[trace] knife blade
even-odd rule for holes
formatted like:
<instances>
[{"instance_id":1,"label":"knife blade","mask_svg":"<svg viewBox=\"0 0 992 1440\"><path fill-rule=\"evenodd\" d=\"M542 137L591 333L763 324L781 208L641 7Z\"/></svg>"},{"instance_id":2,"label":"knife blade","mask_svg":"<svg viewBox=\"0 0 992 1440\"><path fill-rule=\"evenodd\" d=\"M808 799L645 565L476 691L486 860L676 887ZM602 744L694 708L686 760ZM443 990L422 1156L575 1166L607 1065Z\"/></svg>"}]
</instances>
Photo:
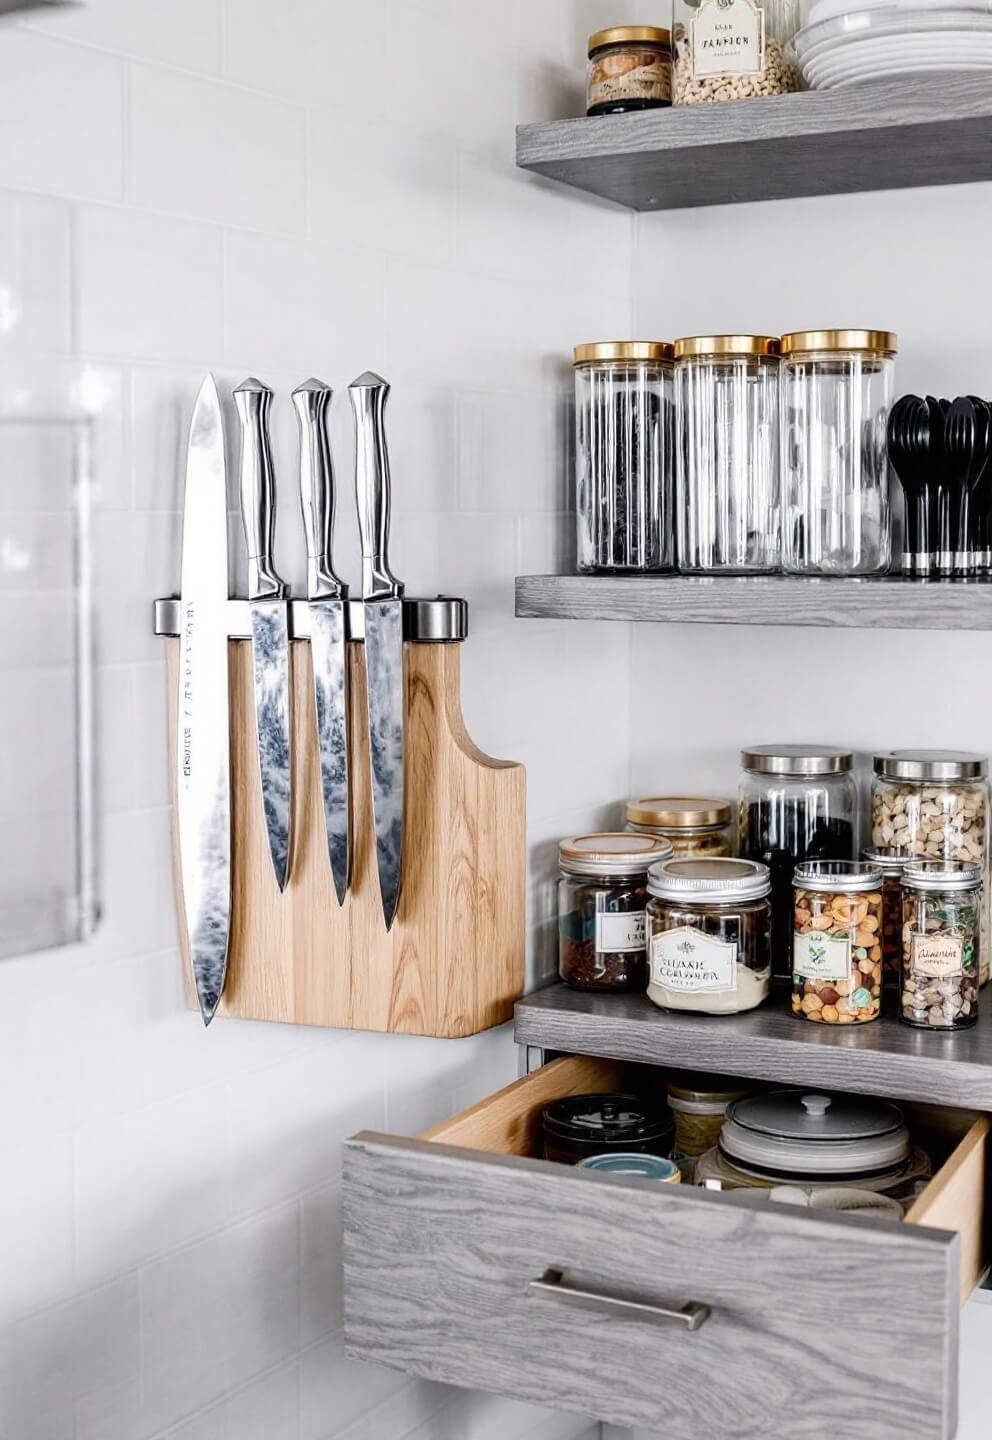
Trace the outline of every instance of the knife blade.
<instances>
[{"instance_id":1,"label":"knife blade","mask_svg":"<svg viewBox=\"0 0 992 1440\"><path fill-rule=\"evenodd\" d=\"M311 643L325 829L332 876L338 903L343 905L350 881L350 830L348 716L348 672L346 626L347 587L334 572L332 555L335 500L332 458L327 426L332 389L313 377L292 392L300 429L300 485L308 558L308 597L311 620Z\"/></svg>"},{"instance_id":2,"label":"knife blade","mask_svg":"<svg viewBox=\"0 0 992 1440\"><path fill-rule=\"evenodd\" d=\"M227 969L231 911L230 758L227 608L229 593L226 468L223 421L217 389L212 376L205 379L195 405L188 441L181 565L181 607L177 745L177 814L180 866L191 965L204 1024L209 1026L222 996Z\"/></svg>"},{"instance_id":3,"label":"knife blade","mask_svg":"<svg viewBox=\"0 0 992 1440\"><path fill-rule=\"evenodd\" d=\"M398 907L402 877L404 816L404 722L405 700L402 607L403 586L391 573L387 559L391 500L389 463L384 426L384 411L390 387L380 376L368 371L356 379L349 388L356 428L356 491L362 552L366 679L373 806L379 886L386 929L391 929Z\"/></svg>"},{"instance_id":4,"label":"knife blade","mask_svg":"<svg viewBox=\"0 0 992 1440\"><path fill-rule=\"evenodd\" d=\"M280 892L285 889L289 871L291 824L291 750L288 611L285 586L274 569L275 485L267 421L273 391L252 376L233 391L242 429L241 470L241 508L248 553L248 598L251 617L256 719L263 805L271 858Z\"/></svg>"}]
</instances>

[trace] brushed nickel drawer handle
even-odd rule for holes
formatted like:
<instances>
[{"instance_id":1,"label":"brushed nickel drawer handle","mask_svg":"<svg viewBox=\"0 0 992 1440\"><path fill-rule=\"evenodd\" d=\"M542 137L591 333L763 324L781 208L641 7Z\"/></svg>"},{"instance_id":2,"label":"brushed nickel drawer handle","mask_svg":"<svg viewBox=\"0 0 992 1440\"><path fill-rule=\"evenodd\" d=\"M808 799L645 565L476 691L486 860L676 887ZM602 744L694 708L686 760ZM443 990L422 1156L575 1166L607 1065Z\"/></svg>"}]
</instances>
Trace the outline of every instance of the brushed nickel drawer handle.
<instances>
[{"instance_id":1,"label":"brushed nickel drawer handle","mask_svg":"<svg viewBox=\"0 0 992 1440\"><path fill-rule=\"evenodd\" d=\"M619 1318L635 1319L658 1325L679 1325L691 1332L698 1330L710 1315L710 1307L698 1302L689 1302L679 1310L672 1310L658 1305L624 1299L604 1293L580 1289L569 1284L563 1271L549 1267L541 1277L528 1283L528 1296L553 1298L564 1304Z\"/></svg>"}]
</instances>

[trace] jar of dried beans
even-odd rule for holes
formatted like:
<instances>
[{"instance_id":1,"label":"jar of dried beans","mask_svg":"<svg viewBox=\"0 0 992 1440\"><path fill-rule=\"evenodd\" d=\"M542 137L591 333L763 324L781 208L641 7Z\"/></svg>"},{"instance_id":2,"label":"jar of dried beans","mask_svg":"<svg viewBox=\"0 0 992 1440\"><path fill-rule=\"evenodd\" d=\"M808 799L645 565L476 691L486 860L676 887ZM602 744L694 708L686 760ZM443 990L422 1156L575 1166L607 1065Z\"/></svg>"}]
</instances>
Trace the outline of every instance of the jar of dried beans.
<instances>
[{"instance_id":1,"label":"jar of dried beans","mask_svg":"<svg viewBox=\"0 0 992 1440\"><path fill-rule=\"evenodd\" d=\"M560 877L558 889L559 929L559 974L565 983L576 988L591 990L644 991L647 977L645 923L648 868L673 854L670 843L658 837L620 833L573 836L560 843Z\"/></svg>"},{"instance_id":2,"label":"jar of dried beans","mask_svg":"<svg viewBox=\"0 0 992 1440\"><path fill-rule=\"evenodd\" d=\"M912 857L887 854L873 849L867 849L862 852L862 860L880 866L883 872L882 909L883 989L894 989L898 986L902 959L902 914L903 894L902 879L905 868L912 861Z\"/></svg>"},{"instance_id":3,"label":"jar of dried beans","mask_svg":"<svg viewBox=\"0 0 992 1440\"><path fill-rule=\"evenodd\" d=\"M795 906L793 944L793 1013L807 1020L829 1024L858 1024L876 1020L881 1012L882 978L882 868L866 862L809 862L796 867L794 882Z\"/></svg>"},{"instance_id":4,"label":"jar of dried beans","mask_svg":"<svg viewBox=\"0 0 992 1440\"><path fill-rule=\"evenodd\" d=\"M718 102L784 94L801 88L801 75L792 58L790 44L800 25L800 0L674 0L675 34L673 101L680 105Z\"/></svg>"},{"instance_id":5,"label":"jar of dried beans","mask_svg":"<svg viewBox=\"0 0 992 1440\"><path fill-rule=\"evenodd\" d=\"M620 26L598 32L590 37L588 46L587 97L587 114L591 116L665 107L671 105L671 36L669 30L651 26Z\"/></svg>"},{"instance_id":6,"label":"jar of dried beans","mask_svg":"<svg viewBox=\"0 0 992 1440\"><path fill-rule=\"evenodd\" d=\"M710 798L668 797L650 797L629 801L626 807L626 828L631 831L661 836L671 842L676 857L726 857L732 855L734 847L732 806L729 802Z\"/></svg>"},{"instance_id":7,"label":"jar of dried beans","mask_svg":"<svg viewBox=\"0 0 992 1440\"><path fill-rule=\"evenodd\" d=\"M979 866L952 862L935 861L907 866L903 876L903 914L900 1018L910 1025L927 1029L954 1030L973 1026L978 1020L982 874Z\"/></svg>"}]
</instances>

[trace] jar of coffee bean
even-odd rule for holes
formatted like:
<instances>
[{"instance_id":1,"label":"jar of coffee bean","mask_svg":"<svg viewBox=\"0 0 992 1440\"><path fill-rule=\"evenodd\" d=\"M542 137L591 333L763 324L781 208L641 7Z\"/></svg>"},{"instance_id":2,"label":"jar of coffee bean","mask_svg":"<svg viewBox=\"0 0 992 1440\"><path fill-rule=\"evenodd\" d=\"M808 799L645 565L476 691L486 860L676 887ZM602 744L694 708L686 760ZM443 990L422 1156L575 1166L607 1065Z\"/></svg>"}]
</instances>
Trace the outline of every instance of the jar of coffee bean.
<instances>
[{"instance_id":1,"label":"jar of coffee bean","mask_svg":"<svg viewBox=\"0 0 992 1440\"><path fill-rule=\"evenodd\" d=\"M903 875L903 913L901 991L901 1018L910 1025L925 1029L955 1030L977 1023L980 956L982 873L978 866L953 862L934 861L908 866Z\"/></svg>"},{"instance_id":2,"label":"jar of coffee bean","mask_svg":"<svg viewBox=\"0 0 992 1440\"><path fill-rule=\"evenodd\" d=\"M882 868L867 862L811 862L796 867L794 885L793 984L792 1006L794 1014L812 1022L830 1024L859 1024L877 1020L881 1012L882 980Z\"/></svg>"},{"instance_id":3,"label":"jar of coffee bean","mask_svg":"<svg viewBox=\"0 0 992 1440\"><path fill-rule=\"evenodd\" d=\"M560 843L559 918L559 974L566 985L585 990L644 991L647 984L646 936L647 872L652 865L673 856L672 843L660 837L629 833L599 833L571 837Z\"/></svg>"}]
</instances>

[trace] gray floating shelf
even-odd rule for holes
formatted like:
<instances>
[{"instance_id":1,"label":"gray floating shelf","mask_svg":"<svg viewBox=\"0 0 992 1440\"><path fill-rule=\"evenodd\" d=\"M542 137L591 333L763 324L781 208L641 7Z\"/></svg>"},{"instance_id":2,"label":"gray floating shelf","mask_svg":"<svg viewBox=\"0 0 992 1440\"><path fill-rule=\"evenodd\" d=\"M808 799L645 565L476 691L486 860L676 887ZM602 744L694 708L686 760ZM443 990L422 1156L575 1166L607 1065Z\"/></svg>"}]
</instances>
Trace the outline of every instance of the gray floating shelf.
<instances>
[{"instance_id":1,"label":"gray floating shelf","mask_svg":"<svg viewBox=\"0 0 992 1440\"><path fill-rule=\"evenodd\" d=\"M992 179L992 85L985 74L947 74L926 78L876 82L839 91L810 92L758 100L687 107L519 126L517 133L517 163L521 167L639 211L961 183Z\"/></svg>"},{"instance_id":2,"label":"gray floating shelf","mask_svg":"<svg viewBox=\"0 0 992 1440\"><path fill-rule=\"evenodd\" d=\"M519 617L635 622L861 628L904 630L992 630L992 581L923 583L894 578L871 580L825 580L783 576L755 577L713 577L651 576L626 577L537 575L517 577L515 614Z\"/></svg>"},{"instance_id":3,"label":"gray floating shelf","mask_svg":"<svg viewBox=\"0 0 992 1440\"><path fill-rule=\"evenodd\" d=\"M515 1008L515 1038L518 1043L547 1050L769 1080L992 1111L992 1024L950 1035L915 1030L892 1018L857 1027L817 1026L795 1018L786 1008L787 998L775 997L760 1009L738 1017L679 1016L661 1011L644 996L610 996L579 992L558 984L519 1001Z\"/></svg>"}]
</instances>

